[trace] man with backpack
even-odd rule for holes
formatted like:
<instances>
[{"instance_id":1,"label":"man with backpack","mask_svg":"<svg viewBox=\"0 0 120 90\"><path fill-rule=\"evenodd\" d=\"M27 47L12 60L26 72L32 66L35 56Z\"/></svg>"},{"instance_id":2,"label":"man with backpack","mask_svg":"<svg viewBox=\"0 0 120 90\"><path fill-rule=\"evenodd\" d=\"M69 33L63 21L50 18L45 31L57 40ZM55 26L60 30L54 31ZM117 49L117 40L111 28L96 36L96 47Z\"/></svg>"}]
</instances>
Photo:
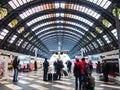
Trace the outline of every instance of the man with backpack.
<instances>
[{"instance_id":1,"label":"man with backpack","mask_svg":"<svg viewBox=\"0 0 120 90\"><path fill-rule=\"evenodd\" d=\"M75 78L75 90L81 90L81 63L77 57L75 63L74 61L74 66L73 71ZM79 85L78 86L78 84L79 84Z\"/></svg>"},{"instance_id":2,"label":"man with backpack","mask_svg":"<svg viewBox=\"0 0 120 90\"><path fill-rule=\"evenodd\" d=\"M48 71L49 63L47 60L47 58L45 58L45 61L43 63L43 73L44 71L43 80L46 81L47 81L47 75Z\"/></svg>"},{"instance_id":3,"label":"man with backpack","mask_svg":"<svg viewBox=\"0 0 120 90\"><path fill-rule=\"evenodd\" d=\"M68 73L71 73L71 69L72 63L69 59L66 63L67 65Z\"/></svg>"}]
</instances>

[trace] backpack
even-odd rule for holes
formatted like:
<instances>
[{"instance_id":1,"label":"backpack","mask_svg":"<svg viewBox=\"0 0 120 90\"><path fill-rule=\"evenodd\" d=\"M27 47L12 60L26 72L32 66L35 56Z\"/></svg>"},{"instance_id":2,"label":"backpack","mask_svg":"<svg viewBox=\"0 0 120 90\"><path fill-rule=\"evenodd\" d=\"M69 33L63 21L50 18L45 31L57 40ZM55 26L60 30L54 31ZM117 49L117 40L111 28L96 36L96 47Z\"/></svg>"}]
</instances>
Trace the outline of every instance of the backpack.
<instances>
[{"instance_id":1,"label":"backpack","mask_svg":"<svg viewBox=\"0 0 120 90\"><path fill-rule=\"evenodd\" d=\"M77 65L74 66L73 74L74 72L74 76L80 76L81 72L79 71L81 71L81 67Z\"/></svg>"},{"instance_id":2,"label":"backpack","mask_svg":"<svg viewBox=\"0 0 120 90\"><path fill-rule=\"evenodd\" d=\"M84 66L84 72L87 77L89 73L89 67L86 63Z\"/></svg>"}]
</instances>

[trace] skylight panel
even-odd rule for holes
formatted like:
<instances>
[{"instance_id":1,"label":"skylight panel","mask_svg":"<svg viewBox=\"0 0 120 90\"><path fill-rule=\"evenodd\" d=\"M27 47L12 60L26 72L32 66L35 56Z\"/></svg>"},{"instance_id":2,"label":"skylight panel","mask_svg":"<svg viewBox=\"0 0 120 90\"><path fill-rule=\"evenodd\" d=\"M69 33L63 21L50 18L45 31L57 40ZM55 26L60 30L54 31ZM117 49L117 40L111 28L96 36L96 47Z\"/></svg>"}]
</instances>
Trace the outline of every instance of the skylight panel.
<instances>
[{"instance_id":1,"label":"skylight panel","mask_svg":"<svg viewBox=\"0 0 120 90\"><path fill-rule=\"evenodd\" d=\"M93 0L93 3L97 3L98 0Z\"/></svg>"},{"instance_id":2,"label":"skylight panel","mask_svg":"<svg viewBox=\"0 0 120 90\"><path fill-rule=\"evenodd\" d=\"M100 3L104 0L98 0L96 4L99 5L100 5Z\"/></svg>"},{"instance_id":3,"label":"skylight panel","mask_svg":"<svg viewBox=\"0 0 120 90\"><path fill-rule=\"evenodd\" d=\"M87 13L89 9L87 8L85 8L84 12Z\"/></svg>"},{"instance_id":4,"label":"skylight panel","mask_svg":"<svg viewBox=\"0 0 120 90\"><path fill-rule=\"evenodd\" d=\"M100 16L100 14L97 14L95 18L98 19Z\"/></svg>"},{"instance_id":5,"label":"skylight panel","mask_svg":"<svg viewBox=\"0 0 120 90\"><path fill-rule=\"evenodd\" d=\"M16 6L17 7L21 6L20 5L17 0L15 0L13 1Z\"/></svg>"},{"instance_id":6,"label":"skylight panel","mask_svg":"<svg viewBox=\"0 0 120 90\"><path fill-rule=\"evenodd\" d=\"M82 34L83 36L84 34L84 33L77 29L70 27L64 27L75 31L76 31Z\"/></svg>"},{"instance_id":7,"label":"skylight panel","mask_svg":"<svg viewBox=\"0 0 120 90\"><path fill-rule=\"evenodd\" d=\"M59 3L57 1L55 4L55 8L58 9L59 7Z\"/></svg>"},{"instance_id":8,"label":"skylight panel","mask_svg":"<svg viewBox=\"0 0 120 90\"><path fill-rule=\"evenodd\" d=\"M9 5L14 9L15 9L26 3L31 2L29 1L34 1L32 0L12 0L8 2Z\"/></svg>"},{"instance_id":9,"label":"skylight panel","mask_svg":"<svg viewBox=\"0 0 120 90\"><path fill-rule=\"evenodd\" d=\"M21 42L22 44L23 39L19 39L19 41L15 44L18 46L20 46Z\"/></svg>"},{"instance_id":10,"label":"skylight panel","mask_svg":"<svg viewBox=\"0 0 120 90\"><path fill-rule=\"evenodd\" d=\"M103 8L106 9L110 6L111 2L109 0L104 6Z\"/></svg>"},{"instance_id":11,"label":"skylight panel","mask_svg":"<svg viewBox=\"0 0 120 90\"><path fill-rule=\"evenodd\" d=\"M10 1L8 2L10 6L14 9L18 8L17 7L14 3L13 1Z\"/></svg>"},{"instance_id":12,"label":"skylight panel","mask_svg":"<svg viewBox=\"0 0 120 90\"><path fill-rule=\"evenodd\" d=\"M89 16L92 10L90 8L87 13Z\"/></svg>"},{"instance_id":13,"label":"skylight panel","mask_svg":"<svg viewBox=\"0 0 120 90\"><path fill-rule=\"evenodd\" d=\"M97 40L101 47L102 46L103 46L104 43L103 42L101 39L97 39Z\"/></svg>"},{"instance_id":14,"label":"skylight panel","mask_svg":"<svg viewBox=\"0 0 120 90\"><path fill-rule=\"evenodd\" d=\"M105 5L108 0L103 0L101 4L99 5L102 7Z\"/></svg>"},{"instance_id":15,"label":"skylight panel","mask_svg":"<svg viewBox=\"0 0 120 90\"><path fill-rule=\"evenodd\" d=\"M117 29L114 29L111 31L113 35L114 35L117 40L118 38Z\"/></svg>"},{"instance_id":16,"label":"skylight panel","mask_svg":"<svg viewBox=\"0 0 120 90\"><path fill-rule=\"evenodd\" d=\"M77 5L76 10L80 11L79 10L79 5Z\"/></svg>"},{"instance_id":17,"label":"skylight panel","mask_svg":"<svg viewBox=\"0 0 120 90\"><path fill-rule=\"evenodd\" d=\"M13 43L14 41L17 37L16 35L12 35L14 36L10 38L9 43Z\"/></svg>"},{"instance_id":18,"label":"skylight panel","mask_svg":"<svg viewBox=\"0 0 120 90\"><path fill-rule=\"evenodd\" d=\"M98 49L98 44L97 46L96 42L92 42L92 43L96 49L97 47Z\"/></svg>"},{"instance_id":19,"label":"skylight panel","mask_svg":"<svg viewBox=\"0 0 120 90\"><path fill-rule=\"evenodd\" d=\"M65 2L61 2L63 3L60 3L60 7L64 9L65 7Z\"/></svg>"},{"instance_id":20,"label":"skylight panel","mask_svg":"<svg viewBox=\"0 0 120 90\"><path fill-rule=\"evenodd\" d=\"M27 1L25 0L22 1L25 3L27 3Z\"/></svg>"},{"instance_id":21,"label":"skylight panel","mask_svg":"<svg viewBox=\"0 0 120 90\"><path fill-rule=\"evenodd\" d=\"M111 42L106 34L105 36L104 34L103 38L107 41L105 42L110 43Z\"/></svg>"},{"instance_id":22,"label":"skylight panel","mask_svg":"<svg viewBox=\"0 0 120 90\"><path fill-rule=\"evenodd\" d=\"M59 17L60 15L60 13L56 13L56 17Z\"/></svg>"},{"instance_id":23,"label":"skylight panel","mask_svg":"<svg viewBox=\"0 0 120 90\"><path fill-rule=\"evenodd\" d=\"M6 36L9 31L5 29L1 29L0 32L0 39L3 40L5 36Z\"/></svg>"},{"instance_id":24,"label":"skylight panel","mask_svg":"<svg viewBox=\"0 0 120 90\"><path fill-rule=\"evenodd\" d=\"M86 0L93 3L98 5L103 8L106 9L110 6L111 2L108 0ZM95 2L96 2L97 3L95 3Z\"/></svg>"},{"instance_id":25,"label":"skylight panel","mask_svg":"<svg viewBox=\"0 0 120 90\"><path fill-rule=\"evenodd\" d=\"M24 0L19 0L19 2L20 6L24 4L23 1Z\"/></svg>"},{"instance_id":26,"label":"skylight panel","mask_svg":"<svg viewBox=\"0 0 120 90\"><path fill-rule=\"evenodd\" d=\"M60 16L63 17L64 17L64 13L60 13Z\"/></svg>"}]
</instances>

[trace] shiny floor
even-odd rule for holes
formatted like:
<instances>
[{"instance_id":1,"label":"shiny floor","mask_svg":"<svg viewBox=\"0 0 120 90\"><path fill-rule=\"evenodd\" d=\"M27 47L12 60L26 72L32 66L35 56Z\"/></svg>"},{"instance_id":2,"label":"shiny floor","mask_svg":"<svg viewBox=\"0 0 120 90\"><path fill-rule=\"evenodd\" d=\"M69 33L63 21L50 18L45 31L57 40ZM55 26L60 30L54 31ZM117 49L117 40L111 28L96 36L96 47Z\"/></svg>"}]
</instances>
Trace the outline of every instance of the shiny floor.
<instances>
[{"instance_id":1,"label":"shiny floor","mask_svg":"<svg viewBox=\"0 0 120 90\"><path fill-rule=\"evenodd\" d=\"M65 77L64 75L61 80L53 81L54 82L46 81L48 82L43 81L43 80L42 76L43 78L42 72L43 74L42 70L37 70L39 71L34 71L27 73L19 73L19 78L18 76L19 81L17 82L12 82L12 71L9 71L8 78L6 81L0 81L0 90L75 90L75 82L73 74L69 74L69 75ZM120 86L115 84L115 82L110 82L106 83L102 81L99 81L98 75L99 77L99 75L95 73L93 73L94 78L95 76L96 87L95 85L95 90L120 90Z\"/></svg>"}]
</instances>

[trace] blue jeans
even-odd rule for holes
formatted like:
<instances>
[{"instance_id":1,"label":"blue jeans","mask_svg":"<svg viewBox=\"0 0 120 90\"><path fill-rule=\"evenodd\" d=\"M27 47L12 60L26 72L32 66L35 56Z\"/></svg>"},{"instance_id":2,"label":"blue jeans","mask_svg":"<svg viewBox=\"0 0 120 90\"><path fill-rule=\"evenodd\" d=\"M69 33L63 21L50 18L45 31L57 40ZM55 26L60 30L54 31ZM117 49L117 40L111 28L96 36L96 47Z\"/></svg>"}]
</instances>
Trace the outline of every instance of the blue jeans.
<instances>
[{"instance_id":1,"label":"blue jeans","mask_svg":"<svg viewBox=\"0 0 120 90\"><path fill-rule=\"evenodd\" d=\"M81 86L81 76L75 76L75 90L80 90ZM78 85L79 85L79 86L78 87Z\"/></svg>"},{"instance_id":2,"label":"blue jeans","mask_svg":"<svg viewBox=\"0 0 120 90\"><path fill-rule=\"evenodd\" d=\"M14 72L13 81L17 81L18 75L18 69L14 69Z\"/></svg>"}]
</instances>

